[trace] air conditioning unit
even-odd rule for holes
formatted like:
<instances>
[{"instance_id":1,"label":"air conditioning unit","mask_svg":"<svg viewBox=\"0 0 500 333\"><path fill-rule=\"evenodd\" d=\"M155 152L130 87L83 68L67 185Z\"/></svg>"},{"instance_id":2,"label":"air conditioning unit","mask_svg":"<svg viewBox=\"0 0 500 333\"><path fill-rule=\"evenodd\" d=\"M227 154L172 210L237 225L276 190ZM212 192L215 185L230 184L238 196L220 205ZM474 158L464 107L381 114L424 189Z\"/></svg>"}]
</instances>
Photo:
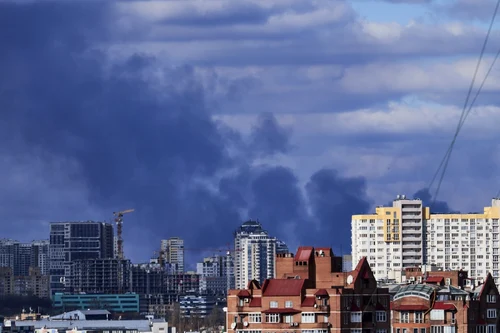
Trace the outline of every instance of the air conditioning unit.
<instances>
[{"instance_id":1,"label":"air conditioning unit","mask_svg":"<svg viewBox=\"0 0 500 333\"><path fill-rule=\"evenodd\" d=\"M293 327L295 323L292 322L291 324L290 322L290 326Z\"/></svg>"},{"instance_id":2,"label":"air conditioning unit","mask_svg":"<svg viewBox=\"0 0 500 333\"><path fill-rule=\"evenodd\" d=\"M297 322L292 323L295 325L293 326L297 326L295 327L299 326L299 323Z\"/></svg>"},{"instance_id":3,"label":"air conditioning unit","mask_svg":"<svg viewBox=\"0 0 500 333\"><path fill-rule=\"evenodd\" d=\"M244 321L243 324L246 328L249 324L247 321Z\"/></svg>"},{"instance_id":4,"label":"air conditioning unit","mask_svg":"<svg viewBox=\"0 0 500 333\"><path fill-rule=\"evenodd\" d=\"M250 302L249 298L245 298L244 301L245 303L249 303Z\"/></svg>"}]
</instances>

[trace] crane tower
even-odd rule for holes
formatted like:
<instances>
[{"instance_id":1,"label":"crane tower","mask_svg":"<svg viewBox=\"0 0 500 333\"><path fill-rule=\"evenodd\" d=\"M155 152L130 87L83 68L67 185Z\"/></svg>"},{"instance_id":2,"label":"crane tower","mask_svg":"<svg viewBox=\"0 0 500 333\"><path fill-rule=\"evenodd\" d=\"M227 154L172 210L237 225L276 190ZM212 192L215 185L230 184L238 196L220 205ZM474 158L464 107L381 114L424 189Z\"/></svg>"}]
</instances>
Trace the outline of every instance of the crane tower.
<instances>
[{"instance_id":1,"label":"crane tower","mask_svg":"<svg viewBox=\"0 0 500 333\"><path fill-rule=\"evenodd\" d=\"M113 211L113 215L116 217L115 218L114 220L117 226L117 258L120 259L124 259L123 242L122 234L123 228L123 215L129 213L134 212L134 209L130 209L122 211L114 212Z\"/></svg>"}]
</instances>

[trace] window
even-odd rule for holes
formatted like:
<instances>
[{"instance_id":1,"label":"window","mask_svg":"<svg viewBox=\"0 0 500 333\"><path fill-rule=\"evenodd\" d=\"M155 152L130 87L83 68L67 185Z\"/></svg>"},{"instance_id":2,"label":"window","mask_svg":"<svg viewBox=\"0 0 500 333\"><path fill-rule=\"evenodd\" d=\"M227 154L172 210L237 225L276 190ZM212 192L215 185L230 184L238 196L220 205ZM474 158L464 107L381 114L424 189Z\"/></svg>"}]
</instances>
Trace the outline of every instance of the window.
<instances>
[{"instance_id":1,"label":"window","mask_svg":"<svg viewBox=\"0 0 500 333\"><path fill-rule=\"evenodd\" d=\"M302 313L301 318L301 322L304 323L315 323L315 314L313 313Z\"/></svg>"},{"instance_id":2,"label":"window","mask_svg":"<svg viewBox=\"0 0 500 333\"><path fill-rule=\"evenodd\" d=\"M285 304L285 308L292 308L293 306L293 302L291 301L286 301Z\"/></svg>"},{"instance_id":3,"label":"window","mask_svg":"<svg viewBox=\"0 0 500 333\"><path fill-rule=\"evenodd\" d=\"M444 326L431 326L430 331L430 333L444 333Z\"/></svg>"},{"instance_id":4,"label":"window","mask_svg":"<svg viewBox=\"0 0 500 333\"><path fill-rule=\"evenodd\" d=\"M266 322L269 323L277 323L281 322L279 321L280 317L279 319L279 314L266 314Z\"/></svg>"},{"instance_id":5,"label":"window","mask_svg":"<svg viewBox=\"0 0 500 333\"><path fill-rule=\"evenodd\" d=\"M420 328L420 333L426 333L426 328Z\"/></svg>"},{"instance_id":6,"label":"window","mask_svg":"<svg viewBox=\"0 0 500 333\"><path fill-rule=\"evenodd\" d=\"M419 333L419 329L418 328L414 328L413 331L413 333Z\"/></svg>"},{"instance_id":7,"label":"window","mask_svg":"<svg viewBox=\"0 0 500 333\"><path fill-rule=\"evenodd\" d=\"M287 323L292 323L293 321L293 316L291 315L285 315L284 318L284 322Z\"/></svg>"},{"instance_id":8,"label":"window","mask_svg":"<svg viewBox=\"0 0 500 333\"><path fill-rule=\"evenodd\" d=\"M387 330L385 329L378 329L377 328L376 333L387 333Z\"/></svg>"},{"instance_id":9,"label":"window","mask_svg":"<svg viewBox=\"0 0 500 333\"><path fill-rule=\"evenodd\" d=\"M423 312L415 312L414 315L414 322L417 323L423 323Z\"/></svg>"},{"instance_id":10,"label":"window","mask_svg":"<svg viewBox=\"0 0 500 333\"><path fill-rule=\"evenodd\" d=\"M270 308L278 308L278 302L276 301L270 301Z\"/></svg>"},{"instance_id":11,"label":"window","mask_svg":"<svg viewBox=\"0 0 500 333\"><path fill-rule=\"evenodd\" d=\"M497 310L495 309L487 309L487 318L497 318Z\"/></svg>"},{"instance_id":12,"label":"window","mask_svg":"<svg viewBox=\"0 0 500 333\"><path fill-rule=\"evenodd\" d=\"M376 321L379 322L386 322L387 320L387 316L385 311L376 311Z\"/></svg>"},{"instance_id":13,"label":"window","mask_svg":"<svg viewBox=\"0 0 500 333\"><path fill-rule=\"evenodd\" d=\"M329 322L329 317L330 316L326 315L322 318L324 318L324 322L327 323Z\"/></svg>"},{"instance_id":14,"label":"window","mask_svg":"<svg viewBox=\"0 0 500 333\"><path fill-rule=\"evenodd\" d=\"M262 321L262 317L260 313L250 313L248 316L249 323L261 323Z\"/></svg>"},{"instance_id":15,"label":"window","mask_svg":"<svg viewBox=\"0 0 500 333\"><path fill-rule=\"evenodd\" d=\"M496 303L496 295L492 295L491 294L487 295L487 303Z\"/></svg>"},{"instance_id":16,"label":"window","mask_svg":"<svg viewBox=\"0 0 500 333\"><path fill-rule=\"evenodd\" d=\"M409 323L409 312L400 312L400 323Z\"/></svg>"},{"instance_id":17,"label":"window","mask_svg":"<svg viewBox=\"0 0 500 333\"><path fill-rule=\"evenodd\" d=\"M362 320L362 313L360 312L351 312L351 322L356 323L360 323Z\"/></svg>"},{"instance_id":18,"label":"window","mask_svg":"<svg viewBox=\"0 0 500 333\"><path fill-rule=\"evenodd\" d=\"M430 319L433 320L445 320L444 310L431 310L430 315ZM431 326L431 331L432 331L432 327ZM430 332L433 333L435 333L434 332Z\"/></svg>"}]
</instances>

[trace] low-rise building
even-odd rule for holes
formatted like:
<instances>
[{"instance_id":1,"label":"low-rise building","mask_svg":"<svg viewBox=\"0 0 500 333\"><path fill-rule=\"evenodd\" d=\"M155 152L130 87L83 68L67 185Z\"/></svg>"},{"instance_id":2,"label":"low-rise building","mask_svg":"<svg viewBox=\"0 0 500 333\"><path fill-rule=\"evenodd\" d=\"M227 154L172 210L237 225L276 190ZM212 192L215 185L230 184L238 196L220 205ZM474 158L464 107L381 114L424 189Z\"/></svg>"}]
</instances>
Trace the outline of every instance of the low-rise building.
<instances>
[{"instance_id":1,"label":"low-rise building","mask_svg":"<svg viewBox=\"0 0 500 333\"><path fill-rule=\"evenodd\" d=\"M388 288L379 288L366 258L361 259L354 270L342 273L342 258L335 256L330 248L299 247L297 254L279 254L276 259L277 278L265 280L261 286L257 281L251 281L246 289L229 291L227 315L227 325L229 333L290 331L308 333L326 333L334 330L342 332L361 333L368 330L379 333L388 333L390 329L389 307L390 299Z\"/></svg>"},{"instance_id":2,"label":"low-rise building","mask_svg":"<svg viewBox=\"0 0 500 333\"><path fill-rule=\"evenodd\" d=\"M98 308L120 313L131 312L139 312L139 295L134 293L116 294L70 294L56 293L53 297L53 307L64 311L80 309L78 310L94 309Z\"/></svg>"},{"instance_id":3,"label":"low-rise building","mask_svg":"<svg viewBox=\"0 0 500 333\"><path fill-rule=\"evenodd\" d=\"M436 276L432 279L428 278L432 282L413 283L392 288L394 293L391 308L392 327L394 333L497 333L498 312L500 307L498 300L499 293L492 277L489 273L484 283L471 290L466 290L462 287L455 287L445 283L442 276Z\"/></svg>"}]
</instances>

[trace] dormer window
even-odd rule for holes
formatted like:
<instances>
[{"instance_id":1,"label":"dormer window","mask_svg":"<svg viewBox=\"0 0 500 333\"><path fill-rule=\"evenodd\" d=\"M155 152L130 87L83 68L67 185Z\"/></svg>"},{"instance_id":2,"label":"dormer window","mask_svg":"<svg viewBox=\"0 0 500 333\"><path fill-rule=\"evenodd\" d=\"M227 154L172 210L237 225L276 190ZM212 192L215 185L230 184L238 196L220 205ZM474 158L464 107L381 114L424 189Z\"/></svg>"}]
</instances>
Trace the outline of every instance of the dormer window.
<instances>
[{"instance_id":1,"label":"dormer window","mask_svg":"<svg viewBox=\"0 0 500 333\"><path fill-rule=\"evenodd\" d=\"M492 294L488 294L487 297L487 303L496 303L496 299L497 299L496 295Z\"/></svg>"}]
</instances>

